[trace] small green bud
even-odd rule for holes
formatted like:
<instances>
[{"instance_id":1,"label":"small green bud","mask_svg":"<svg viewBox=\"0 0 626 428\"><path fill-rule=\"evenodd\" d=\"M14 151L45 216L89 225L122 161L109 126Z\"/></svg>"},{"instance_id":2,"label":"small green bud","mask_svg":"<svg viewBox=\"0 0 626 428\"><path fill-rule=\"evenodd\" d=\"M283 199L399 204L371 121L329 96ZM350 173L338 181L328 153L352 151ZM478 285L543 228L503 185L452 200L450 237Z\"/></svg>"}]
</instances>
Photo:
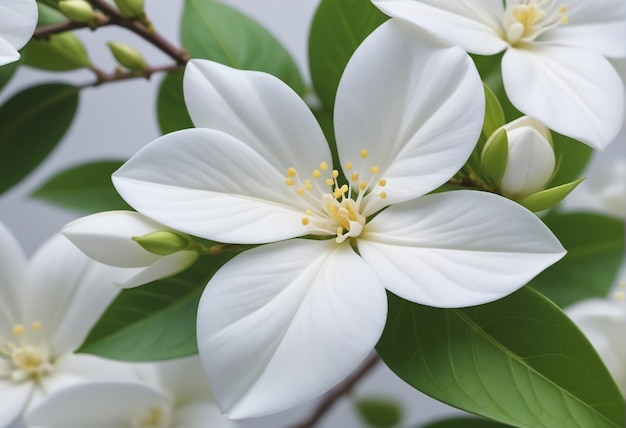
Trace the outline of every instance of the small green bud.
<instances>
[{"instance_id":1,"label":"small green bud","mask_svg":"<svg viewBox=\"0 0 626 428\"><path fill-rule=\"evenodd\" d=\"M108 45L113 55L120 65L132 71L137 72L147 69L147 64L142 54L135 48L121 43L109 42Z\"/></svg>"},{"instance_id":2,"label":"small green bud","mask_svg":"<svg viewBox=\"0 0 626 428\"><path fill-rule=\"evenodd\" d=\"M493 185L498 185L501 181L504 175L508 158L509 144L506 130L501 128L499 131L493 133L489 138L485 144L481 154L481 168L484 175Z\"/></svg>"},{"instance_id":3,"label":"small green bud","mask_svg":"<svg viewBox=\"0 0 626 428\"><path fill-rule=\"evenodd\" d=\"M133 237L132 239L140 245L147 251L154 254L162 256L170 255L179 251L187 249L189 245L188 237L172 231L162 230L160 231L155 231L139 237Z\"/></svg>"},{"instance_id":4,"label":"small green bud","mask_svg":"<svg viewBox=\"0 0 626 428\"><path fill-rule=\"evenodd\" d=\"M144 15L144 0L114 0L121 14L126 17L133 18L138 18Z\"/></svg>"},{"instance_id":5,"label":"small green bud","mask_svg":"<svg viewBox=\"0 0 626 428\"><path fill-rule=\"evenodd\" d=\"M37 68L54 71L61 71L72 70L85 67L91 67L92 63L86 50L80 39L73 32L64 32L50 36L48 40L40 40L34 39L29 42L25 60L25 64Z\"/></svg>"},{"instance_id":6,"label":"small green bud","mask_svg":"<svg viewBox=\"0 0 626 428\"><path fill-rule=\"evenodd\" d=\"M75 22L82 22L80 23L88 22L92 20L95 12L90 4L83 0L61 0L59 3L59 9L66 17Z\"/></svg>"},{"instance_id":7,"label":"small green bud","mask_svg":"<svg viewBox=\"0 0 626 428\"><path fill-rule=\"evenodd\" d=\"M560 202L584 180L584 177L575 181L558 186L535 193L518 200L519 203L531 211L536 212L551 208Z\"/></svg>"}]
</instances>

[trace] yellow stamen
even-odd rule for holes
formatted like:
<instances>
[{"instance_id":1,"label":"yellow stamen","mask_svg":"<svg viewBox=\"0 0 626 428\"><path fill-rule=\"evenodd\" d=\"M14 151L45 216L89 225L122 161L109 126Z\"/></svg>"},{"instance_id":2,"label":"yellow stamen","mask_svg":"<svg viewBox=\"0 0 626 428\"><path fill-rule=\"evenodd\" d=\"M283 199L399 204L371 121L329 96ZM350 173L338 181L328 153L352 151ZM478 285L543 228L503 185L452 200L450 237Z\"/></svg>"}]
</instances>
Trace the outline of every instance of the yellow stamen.
<instances>
[{"instance_id":1,"label":"yellow stamen","mask_svg":"<svg viewBox=\"0 0 626 428\"><path fill-rule=\"evenodd\" d=\"M311 189L312 191L312 185L310 181L311 180L305 180L304 183L305 188L310 191Z\"/></svg>"},{"instance_id":2,"label":"yellow stamen","mask_svg":"<svg viewBox=\"0 0 626 428\"><path fill-rule=\"evenodd\" d=\"M378 186L384 187L387 183L388 182L384 179L381 179L378 184L380 185Z\"/></svg>"},{"instance_id":3,"label":"yellow stamen","mask_svg":"<svg viewBox=\"0 0 626 428\"><path fill-rule=\"evenodd\" d=\"M317 169L313 171L312 175L314 179L315 179L319 178L320 174L321 174L319 170L318 171Z\"/></svg>"},{"instance_id":4,"label":"yellow stamen","mask_svg":"<svg viewBox=\"0 0 626 428\"><path fill-rule=\"evenodd\" d=\"M350 162L346 162L345 165L346 170L351 170L353 167L352 163Z\"/></svg>"},{"instance_id":5,"label":"yellow stamen","mask_svg":"<svg viewBox=\"0 0 626 428\"><path fill-rule=\"evenodd\" d=\"M339 175L339 174L338 170L333 170L331 174L333 178L337 178Z\"/></svg>"},{"instance_id":6,"label":"yellow stamen","mask_svg":"<svg viewBox=\"0 0 626 428\"><path fill-rule=\"evenodd\" d=\"M379 167L375 166L373 166L370 168L370 172L374 174L375 174L379 172Z\"/></svg>"},{"instance_id":7,"label":"yellow stamen","mask_svg":"<svg viewBox=\"0 0 626 428\"><path fill-rule=\"evenodd\" d=\"M368 158L369 154L368 150L366 149L362 149L360 152L360 157L364 159L367 158Z\"/></svg>"},{"instance_id":8,"label":"yellow stamen","mask_svg":"<svg viewBox=\"0 0 626 428\"><path fill-rule=\"evenodd\" d=\"M352 173L351 177L351 181L355 181L354 182L358 181L359 177L359 176L358 172L353 172L355 173Z\"/></svg>"},{"instance_id":9,"label":"yellow stamen","mask_svg":"<svg viewBox=\"0 0 626 428\"><path fill-rule=\"evenodd\" d=\"M301 221L302 225L304 225L304 226L308 225L310 221L308 217L303 217Z\"/></svg>"},{"instance_id":10,"label":"yellow stamen","mask_svg":"<svg viewBox=\"0 0 626 428\"><path fill-rule=\"evenodd\" d=\"M321 162L320 165L320 169L323 170L328 170L329 168L328 164L325 162Z\"/></svg>"},{"instance_id":11,"label":"yellow stamen","mask_svg":"<svg viewBox=\"0 0 626 428\"><path fill-rule=\"evenodd\" d=\"M297 188L296 192L298 196L300 196L304 195L305 191L305 189L301 187L300 187L298 188Z\"/></svg>"},{"instance_id":12,"label":"yellow stamen","mask_svg":"<svg viewBox=\"0 0 626 428\"><path fill-rule=\"evenodd\" d=\"M37 321L35 322L33 322L31 326L32 330L36 331L40 331L42 327L42 323Z\"/></svg>"},{"instance_id":13,"label":"yellow stamen","mask_svg":"<svg viewBox=\"0 0 626 428\"><path fill-rule=\"evenodd\" d=\"M387 197L387 193L385 192L381 192L379 195L379 196L381 199L385 199Z\"/></svg>"},{"instance_id":14,"label":"yellow stamen","mask_svg":"<svg viewBox=\"0 0 626 428\"><path fill-rule=\"evenodd\" d=\"M25 329L24 325L18 324L13 327L12 331L15 336L20 336L24 334L26 329Z\"/></svg>"},{"instance_id":15,"label":"yellow stamen","mask_svg":"<svg viewBox=\"0 0 626 428\"><path fill-rule=\"evenodd\" d=\"M286 178L285 183L288 186L293 186L295 183L293 179L294 178Z\"/></svg>"},{"instance_id":16,"label":"yellow stamen","mask_svg":"<svg viewBox=\"0 0 626 428\"><path fill-rule=\"evenodd\" d=\"M297 174L297 172L295 168L291 167L289 167L287 171L287 176L290 177L295 177Z\"/></svg>"},{"instance_id":17,"label":"yellow stamen","mask_svg":"<svg viewBox=\"0 0 626 428\"><path fill-rule=\"evenodd\" d=\"M359 189L361 190L365 190L367 187L367 183L365 181L361 181L359 184Z\"/></svg>"},{"instance_id":18,"label":"yellow stamen","mask_svg":"<svg viewBox=\"0 0 626 428\"><path fill-rule=\"evenodd\" d=\"M334 185L334 180L330 178L325 180L326 184L330 186Z\"/></svg>"}]
</instances>

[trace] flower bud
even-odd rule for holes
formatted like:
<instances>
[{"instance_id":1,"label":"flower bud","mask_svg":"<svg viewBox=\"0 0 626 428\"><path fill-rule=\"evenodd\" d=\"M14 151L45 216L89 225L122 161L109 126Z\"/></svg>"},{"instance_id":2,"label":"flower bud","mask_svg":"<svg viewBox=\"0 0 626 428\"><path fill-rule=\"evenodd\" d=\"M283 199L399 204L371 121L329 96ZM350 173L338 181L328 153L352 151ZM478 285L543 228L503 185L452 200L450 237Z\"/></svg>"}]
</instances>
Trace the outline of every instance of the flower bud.
<instances>
[{"instance_id":1,"label":"flower bud","mask_svg":"<svg viewBox=\"0 0 626 428\"><path fill-rule=\"evenodd\" d=\"M159 230L139 237L133 237L132 239L144 248L151 253L162 256L169 255L187 248L189 244L189 240L185 237L175 232L166 230Z\"/></svg>"},{"instance_id":2,"label":"flower bud","mask_svg":"<svg viewBox=\"0 0 626 428\"><path fill-rule=\"evenodd\" d=\"M549 130L537 120L525 116L503 126L493 134L485 145L486 150L491 141L502 129L506 132L508 147L504 172L499 183L499 187L503 195L515 199L519 199L543 190L553 176L556 164L556 160Z\"/></svg>"},{"instance_id":3,"label":"flower bud","mask_svg":"<svg viewBox=\"0 0 626 428\"><path fill-rule=\"evenodd\" d=\"M144 14L144 0L114 0L116 5L123 16L131 18L138 18Z\"/></svg>"},{"instance_id":4,"label":"flower bud","mask_svg":"<svg viewBox=\"0 0 626 428\"><path fill-rule=\"evenodd\" d=\"M120 65L132 71L137 72L145 70L147 68L147 64L141 53L133 47L121 43L109 42L108 45L113 55Z\"/></svg>"},{"instance_id":5,"label":"flower bud","mask_svg":"<svg viewBox=\"0 0 626 428\"><path fill-rule=\"evenodd\" d=\"M63 0L59 2L59 9L66 17L75 22L88 22L92 20L94 16L94 10L90 4L83 0Z\"/></svg>"}]
</instances>

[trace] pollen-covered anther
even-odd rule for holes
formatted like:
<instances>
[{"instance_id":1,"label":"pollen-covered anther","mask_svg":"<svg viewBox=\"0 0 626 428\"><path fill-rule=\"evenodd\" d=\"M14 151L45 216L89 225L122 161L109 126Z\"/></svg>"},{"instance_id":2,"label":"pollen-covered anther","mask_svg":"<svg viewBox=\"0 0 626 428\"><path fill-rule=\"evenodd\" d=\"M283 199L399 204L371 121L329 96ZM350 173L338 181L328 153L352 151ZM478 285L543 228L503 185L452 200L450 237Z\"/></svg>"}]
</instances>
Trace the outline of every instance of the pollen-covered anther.
<instances>
[{"instance_id":1,"label":"pollen-covered anther","mask_svg":"<svg viewBox=\"0 0 626 428\"><path fill-rule=\"evenodd\" d=\"M321 162L319 166L321 170L324 170L325 171L329 169L329 167L327 163L325 162Z\"/></svg>"},{"instance_id":2,"label":"pollen-covered anther","mask_svg":"<svg viewBox=\"0 0 626 428\"><path fill-rule=\"evenodd\" d=\"M351 181L356 182L359 180L359 173L357 172L353 172L355 173L352 173L351 177Z\"/></svg>"},{"instance_id":3,"label":"pollen-covered anther","mask_svg":"<svg viewBox=\"0 0 626 428\"><path fill-rule=\"evenodd\" d=\"M373 166L370 168L370 172L373 174L377 174L380 170L378 166Z\"/></svg>"},{"instance_id":4,"label":"pollen-covered anther","mask_svg":"<svg viewBox=\"0 0 626 428\"><path fill-rule=\"evenodd\" d=\"M313 169L312 176L315 180L316 179L320 177L321 173L319 170L315 169L314 171Z\"/></svg>"},{"instance_id":5,"label":"pollen-covered anther","mask_svg":"<svg viewBox=\"0 0 626 428\"><path fill-rule=\"evenodd\" d=\"M19 383L32 378L37 378L49 374L53 371L53 367L51 363L48 349L46 345L40 342L40 338L37 334L43 327L41 322L33 322L30 327L35 334L29 338L27 334L27 330L25 326L21 324L14 325L11 330L16 339L16 342L10 341L0 335L0 356L7 359L11 368L10 375L10 379L14 382Z\"/></svg>"},{"instance_id":6,"label":"pollen-covered anther","mask_svg":"<svg viewBox=\"0 0 626 428\"><path fill-rule=\"evenodd\" d=\"M301 196L305 194L305 189L302 187L298 187L296 190L296 194L299 196Z\"/></svg>"},{"instance_id":7,"label":"pollen-covered anther","mask_svg":"<svg viewBox=\"0 0 626 428\"><path fill-rule=\"evenodd\" d=\"M381 192L379 195L380 198L382 199L386 199L387 195L387 193L385 192Z\"/></svg>"},{"instance_id":8,"label":"pollen-covered anther","mask_svg":"<svg viewBox=\"0 0 626 428\"><path fill-rule=\"evenodd\" d=\"M515 4L507 8L504 19L503 24L506 40L513 45L521 41L532 41L544 32L559 25L564 25L569 22L569 18L566 14L568 8L564 5L557 8L553 6L554 0L527 0L519 4Z\"/></svg>"},{"instance_id":9,"label":"pollen-covered anther","mask_svg":"<svg viewBox=\"0 0 626 428\"><path fill-rule=\"evenodd\" d=\"M360 152L360 156L363 160L364 159L368 158L369 154L368 150L366 149L362 149Z\"/></svg>"}]
</instances>

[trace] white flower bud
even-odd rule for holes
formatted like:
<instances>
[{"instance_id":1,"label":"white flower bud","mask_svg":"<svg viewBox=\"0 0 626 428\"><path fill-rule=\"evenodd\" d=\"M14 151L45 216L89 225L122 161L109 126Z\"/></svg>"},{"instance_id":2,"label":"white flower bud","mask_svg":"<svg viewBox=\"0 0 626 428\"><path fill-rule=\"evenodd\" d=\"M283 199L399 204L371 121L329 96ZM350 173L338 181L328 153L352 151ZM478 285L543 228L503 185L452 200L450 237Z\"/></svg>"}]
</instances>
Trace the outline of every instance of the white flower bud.
<instances>
[{"instance_id":1,"label":"white flower bud","mask_svg":"<svg viewBox=\"0 0 626 428\"><path fill-rule=\"evenodd\" d=\"M529 117L522 117L501 127L507 132L509 151L505 171L500 184L501 191L505 195L512 198L522 198L544 189L553 176L556 163L554 151L549 130L542 124L536 120Z\"/></svg>"}]
</instances>

